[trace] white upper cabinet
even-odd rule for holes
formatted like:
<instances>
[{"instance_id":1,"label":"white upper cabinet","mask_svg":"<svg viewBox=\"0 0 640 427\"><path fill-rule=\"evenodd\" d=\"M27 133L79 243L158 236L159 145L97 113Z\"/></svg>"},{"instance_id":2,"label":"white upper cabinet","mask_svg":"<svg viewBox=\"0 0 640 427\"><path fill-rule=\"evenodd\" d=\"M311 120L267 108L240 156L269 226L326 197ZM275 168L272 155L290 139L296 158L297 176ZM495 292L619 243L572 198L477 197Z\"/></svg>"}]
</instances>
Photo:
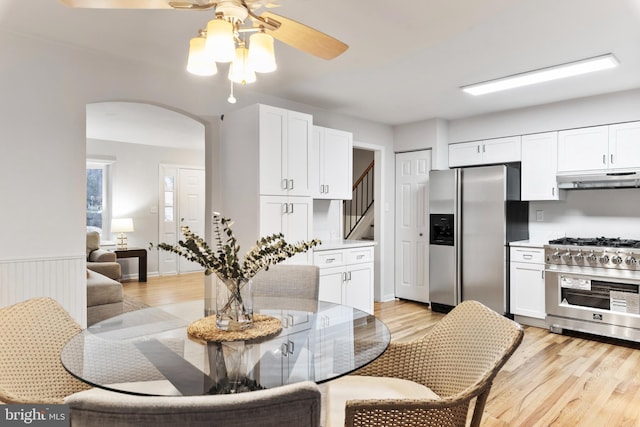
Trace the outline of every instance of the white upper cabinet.
<instances>
[{"instance_id":1,"label":"white upper cabinet","mask_svg":"<svg viewBox=\"0 0 640 427\"><path fill-rule=\"evenodd\" d=\"M449 166L452 167L476 165L492 164L516 162L521 161L521 136L508 137L454 144L449 144Z\"/></svg>"},{"instance_id":2,"label":"white upper cabinet","mask_svg":"<svg viewBox=\"0 0 640 427\"><path fill-rule=\"evenodd\" d=\"M608 156L609 130L607 125L561 131L558 134L558 154L557 165L558 173L567 172L594 171L606 169L608 165Z\"/></svg>"},{"instance_id":3,"label":"white upper cabinet","mask_svg":"<svg viewBox=\"0 0 640 427\"><path fill-rule=\"evenodd\" d=\"M512 137L498 138L484 141L483 148L483 163L488 164L501 163L505 163L521 161L521 136L514 136Z\"/></svg>"},{"instance_id":4,"label":"white upper cabinet","mask_svg":"<svg viewBox=\"0 0 640 427\"><path fill-rule=\"evenodd\" d=\"M525 135L522 138L521 186L521 199L530 201L541 200L559 200L559 192L556 179L557 167L557 154L558 132L548 132L539 134Z\"/></svg>"},{"instance_id":5,"label":"white upper cabinet","mask_svg":"<svg viewBox=\"0 0 640 427\"><path fill-rule=\"evenodd\" d=\"M271 106L259 105L259 159L260 181L260 193L270 195L311 195L311 183L309 163L310 159L309 153L312 141L312 116L307 114L287 110Z\"/></svg>"},{"instance_id":6,"label":"white upper cabinet","mask_svg":"<svg viewBox=\"0 0 640 427\"><path fill-rule=\"evenodd\" d=\"M315 199L345 199L350 200L352 196L351 184L353 180L352 174L353 166L353 138L352 133L318 126L313 126L314 135L311 153L311 182L312 194Z\"/></svg>"},{"instance_id":7,"label":"white upper cabinet","mask_svg":"<svg viewBox=\"0 0 640 427\"><path fill-rule=\"evenodd\" d=\"M609 169L615 170L624 169L636 169L640 167L640 122L630 122L621 124L609 125Z\"/></svg>"},{"instance_id":8,"label":"white upper cabinet","mask_svg":"<svg viewBox=\"0 0 640 427\"><path fill-rule=\"evenodd\" d=\"M603 172L634 170L640 169L640 122L629 122L625 123L567 130L559 132L558 149L558 173Z\"/></svg>"}]
</instances>

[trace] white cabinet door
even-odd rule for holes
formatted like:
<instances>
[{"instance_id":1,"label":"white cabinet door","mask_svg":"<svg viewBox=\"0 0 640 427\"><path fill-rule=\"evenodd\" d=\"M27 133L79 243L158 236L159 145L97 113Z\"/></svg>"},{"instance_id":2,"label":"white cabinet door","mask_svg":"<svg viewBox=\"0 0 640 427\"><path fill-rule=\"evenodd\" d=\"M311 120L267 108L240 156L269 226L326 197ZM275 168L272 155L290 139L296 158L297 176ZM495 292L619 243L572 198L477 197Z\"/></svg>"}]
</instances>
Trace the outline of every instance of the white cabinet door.
<instances>
[{"instance_id":1,"label":"white cabinet door","mask_svg":"<svg viewBox=\"0 0 640 427\"><path fill-rule=\"evenodd\" d=\"M310 195L309 151L312 139L312 119L310 115L286 110L261 104L259 114L260 194L273 195Z\"/></svg>"},{"instance_id":2,"label":"white cabinet door","mask_svg":"<svg viewBox=\"0 0 640 427\"><path fill-rule=\"evenodd\" d=\"M311 182L309 166L310 158L309 153L313 136L312 116L303 113L287 111L287 136L286 153L285 157L286 161L286 178L288 181L287 195L306 196L311 195Z\"/></svg>"},{"instance_id":3,"label":"white cabinet door","mask_svg":"<svg viewBox=\"0 0 640 427\"><path fill-rule=\"evenodd\" d=\"M540 248L516 247L510 247L510 297L511 313L538 319L545 319L546 315L545 304L544 255L544 250Z\"/></svg>"},{"instance_id":4,"label":"white cabinet door","mask_svg":"<svg viewBox=\"0 0 640 427\"><path fill-rule=\"evenodd\" d=\"M260 194L271 195L279 195L286 194L286 188L288 184L286 173L286 154L285 150L287 138L287 111L279 108L264 105L260 105L259 112L259 162ZM227 141L224 143L233 143L233 141Z\"/></svg>"},{"instance_id":5,"label":"white cabinet door","mask_svg":"<svg viewBox=\"0 0 640 427\"><path fill-rule=\"evenodd\" d=\"M521 136L515 136L513 137L507 137L488 140L483 141L482 148L482 164L490 164L516 162L521 160Z\"/></svg>"},{"instance_id":6,"label":"white cabinet door","mask_svg":"<svg viewBox=\"0 0 640 427\"><path fill-rule=\"evenodd\" d=\"M287 338L287 352L285 359L286 366L284 372L286 376L284 383L286 384L304 381L308 381L312 379L312 358L309 350L310 344L310 330L306 330L291 334Z\"/></svg>"},{"instance_id":7,"label":"white cabinet door","mask_svg":"<svg viewBox=\"0 0 640 427\"><path fill-rule=\"evenodd\" d=\"M613 125L609 125L609 169L614 170L636 168L640 167L640 121Z\"/></svg>"},{"instance_id":8,"label":"white cabinet door","mask_svg":"<svg viewBox=\"0 0 640 427\"><path fill-rule=\"evenodd\" d=\"M313 220L313 203L311 197L303 197L293 196L288 198L288 206L285 210L284 217L285 228L283 232L288 243L296 243L302 241L308 241L312 239L312 229L311 225ZM313 251L306 251L308 252L298 254L286 261L288 264L311 264L313 259Z\"/></svg>"},{"instance_id":9,"label":"white cabinet door","mask_svg":"<svg viewBox=\"0 0 640 427\"><path fill-rule=\"evenodd\" d=\"M345 284L345 304L366 312L372 315L374 310L373 303L373 289L372 285L373 281L374 268L373 263L365 263L363 264L357 264L348 266L346 271L347 275L347 280Z\"/></svg>"},{"instance_id":10,"label":"white cabinet door","mask_svg":"<svg viewBox=\"0 0 640 427\"><path fill-rule=\"evenodd\" d=\"M527 263L512 262L510 268L511 313L541 319L545 319L546 315L545 306L544 275L544 265Z\"/></svg>"},{"instance_id":11,"label":"white cabinet door","mask_svg":"<svg viewBox=\"0 0 640 427\"><path fill-rule=\"evenodd\" d=\"M319 289L319 300L338 304L342 304L343 300L343 287L345 270L343 266L335 267L320 268L319 273L320 286Z\"/></svg>"},{"instance_id":12,"label":"white cabinet door","mask_svg":"<svg viewBox=\"0 0 640 427\"><path fill-rule=\"evenodd\" d=\"M449 145L449 166L452 167L474 165L503 163L516 162L521 160L521 145L520 136L515 136L486 140L453 144Z\"/></svg>"},{"instance_id":13,"label":"white cabinet door","mask_svg":"<svg viewBox=\"0 0 640 427\"><path fill-rule=\"evenodd\" d=\"M317 154L317 159L311 159L317 163L312 166L315 171L313 178L314 186L312 186L314 198L319 199L335 199L350 200L352 196L351 185L353 180L352 173L353 163L352 158L353 154L353 138L351 133L339 130L314 126L314 153Z\"/></svg>"},{"instance_id":14,"label":"white cabinet door","mask_svg":"<svg viewBox=\"0 0 640 427\"><path fill-rule=\"evenodd\" d=\"M558 173L570 172L604 170L608 167L608 143L609 133L608 126L598 126L592 127L568 130L558 132Z\"/></svg>"},{"instance_id":15,"label":"white cabinet door","mask_svg":"<svg viewBox=\"0 0 640 427\"><path fill-rule=\"evenodd\" d=\"M557 171L557 131L523 136L521 145L522 149L521 176L521 199L530 201L541 200L559 200L559 191L557 187L556 175Z\"/></svg>"},{"instance_id":16,"label":"white cabinet door","mask_svg":"<svg viewBox=\"0 0 640 427\"><path fill-rule=\"evenodd\" d=\"M260 196L260 236L264 236L279 233L284 233L286 230L286 222L285 212L288 208L288 198L285 196Z\"/></svg>"},{"instance_id":17,"label":"white cabinet door","mask_svg":"<svg viewBox=\"0 0 640 427\"><path fill-rule=\"evenodd\" d=\"M283 233L284 237L287 242L292 243L311 240L311 227L313 211L312 204L312 200L310 197L282 196L260 196L260 236L264 236L279 233ZM287 263L296 264L311 264L312 256L312 250L305 253L298 254L286 261Z\"/></svg>"},{"instance_id":18,"label":"white cabinet door","mask_svg":"<svg viewBox=\"0 0 640 427\"><path fill-rule=\"evenodd\" d=\"M453 167L469 165L482 164L481 142L469 142L467 143L458 143L449 145L449 166Z\"/></svg>"}]
</instances>

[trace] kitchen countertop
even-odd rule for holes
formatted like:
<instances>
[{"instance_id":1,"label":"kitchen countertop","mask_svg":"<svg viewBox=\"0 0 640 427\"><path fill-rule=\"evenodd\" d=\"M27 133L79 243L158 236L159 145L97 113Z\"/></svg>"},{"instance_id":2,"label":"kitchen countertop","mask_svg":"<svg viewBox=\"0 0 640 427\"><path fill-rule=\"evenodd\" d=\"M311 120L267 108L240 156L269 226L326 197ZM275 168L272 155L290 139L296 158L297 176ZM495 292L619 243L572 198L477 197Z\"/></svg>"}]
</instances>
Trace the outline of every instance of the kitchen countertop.
<instances>
[{"instance_id":1,"label":"kitchen countertop","mask_svg":"<svg viewBox=\"0 0 640 427\"><path fill-rule=\"evenodd\" d=\"M547 241L533 240L523 240L521 241L514 241L509 243L510 248L511 247L520 247L539 248L543 248L544 245L548 243Z\"/></svg>"},{"instance_id":2,"label":"kitchen countertop","mask_svg":"<svg viewBox=\"0 0 640 427\"><path fill-rule=\"evenodd\" d=\"M323 241L322 244L314 248L314 251L347 249L350 248L360 247L373 246L377 245L377 242L370 240L336 240L332 241Z\"/></svg>"}]
</instances>

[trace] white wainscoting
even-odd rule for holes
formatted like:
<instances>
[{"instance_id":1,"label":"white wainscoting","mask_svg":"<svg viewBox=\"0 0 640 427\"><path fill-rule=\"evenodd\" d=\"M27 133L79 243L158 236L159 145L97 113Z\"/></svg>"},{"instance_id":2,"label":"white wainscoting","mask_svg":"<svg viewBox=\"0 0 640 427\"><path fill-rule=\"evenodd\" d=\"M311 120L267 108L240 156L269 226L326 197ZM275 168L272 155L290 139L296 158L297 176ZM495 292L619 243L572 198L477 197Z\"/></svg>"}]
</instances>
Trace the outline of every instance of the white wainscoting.
<instances>
[{"instance_id":1,"label":"white wainscoting","mask_svg":"<svg viewBox=\"0 0 640 427\"><path fill-rule=\"evenodd\" d=\"M0 307L8 306L33 297L51 297L60 303L79 324L86 327L86 259L81 256L78 257L63 257L20 260L0 260Z\"/></svg>"}]
</instances>

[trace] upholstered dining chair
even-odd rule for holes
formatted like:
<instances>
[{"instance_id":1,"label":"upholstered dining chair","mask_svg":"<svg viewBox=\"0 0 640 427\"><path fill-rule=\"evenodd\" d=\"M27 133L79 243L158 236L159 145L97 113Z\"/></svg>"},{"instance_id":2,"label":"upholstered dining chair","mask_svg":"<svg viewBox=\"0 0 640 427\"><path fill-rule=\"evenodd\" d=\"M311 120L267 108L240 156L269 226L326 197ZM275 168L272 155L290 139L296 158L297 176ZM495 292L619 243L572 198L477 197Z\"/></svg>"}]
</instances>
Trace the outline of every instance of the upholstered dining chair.
<instances>
[{"instance_id":1,"label":"upholstered dining chair","mask_svg":"<svg viewBox=\"0 0 640 427\"><path fill-rule=\"evenodd\" d=\"M440 321L421 340L405 343L391 343L387 350L380 358L353 374L328 383L327 410L327 427L346 426L465 426L471 402L476 399L470 426L479 427L487 399L495 376L521 343L524 334L520 325L500 315L477 301L465 301L457 306Z\"/></svg>"},{"instance_id":2,"label":"upholstered dining chair","mask_svg":"<svg viewBox=\"0 0 640 427\"><path fill-rule=\"evenodd\" d=\"M136 396L96 389L76 393L65 400L70 409L70 423L72 427L173 427L177 426L194 427L277 427L285 426L314 427L320 426L321 395L317 385L310 380L264 390L224 395L194 396Z\"/></svg>"},{"instance_id":3,"label":"upholstered dining chair","mask_svg":"<svg viewBox=\"0 0 640 427\"><path fill-rule=\"evenodd\" d=\"M61 351L66 342L73 336L81 331L81 327L74 321L64 308L51 298L34 298L0 309L0 401L7 403L20 403L49 404L62 403L65 397L79 391L86 390L88 386L72 377L63 367L60 360Z\"/></svg>"},{"instance_id":4,"label":"upholstered dining chair","mask_svg":"<svg viewBox=\"0 0 640 427\"><path fill-rule=\"evenodd\" d=\"M317 311L317 306L319 291L319 267L312 265L294 265L280 264L271 266L266 270L261 271L252 279L254 290L254 304L257 308L263 305L267 305L277 299L277 306L308 311Z\"/></svg>"}]
</instances>

